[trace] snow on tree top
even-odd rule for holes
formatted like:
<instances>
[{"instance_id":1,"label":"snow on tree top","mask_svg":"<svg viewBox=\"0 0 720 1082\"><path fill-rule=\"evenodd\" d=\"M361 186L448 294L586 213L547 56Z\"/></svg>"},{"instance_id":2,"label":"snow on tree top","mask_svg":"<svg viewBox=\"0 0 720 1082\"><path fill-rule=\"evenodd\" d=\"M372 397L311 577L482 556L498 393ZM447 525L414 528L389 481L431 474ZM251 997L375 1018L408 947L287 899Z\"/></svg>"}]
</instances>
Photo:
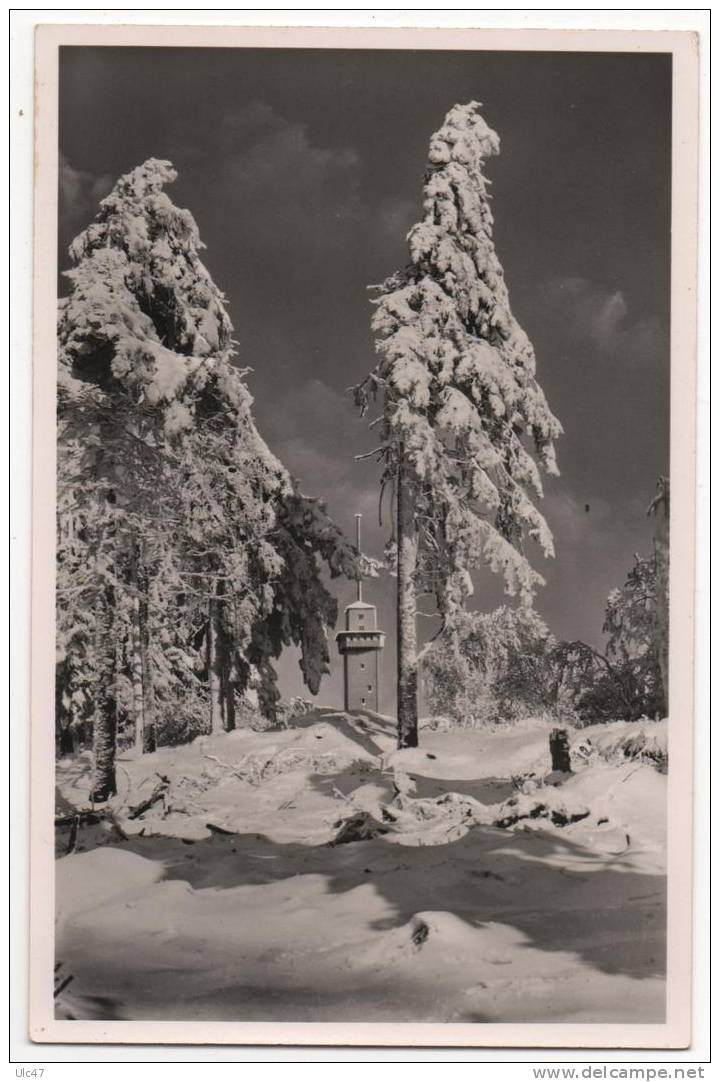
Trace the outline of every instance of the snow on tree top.
<instances>
[{"instance_id":1,"label":"snow on tree top","mask_svg":"<svg viewBox=\"0 0 720 1082\"><path fill-rule=\"evenodd\" d=\"M195 220L188 210L175 207L163 189L178 176L169 161L150 159L119 179L112 191L102 202L94 222L73 241L68 252L76 265L98 251L110 249L122 251L128 261L122 275L126 286L155 318L156 325L161 322L160 337L164 345L177 353L205 357L232 352L232 325L223 304L224 296L214 283L198 254L203 247Z\"/></svg>"},{"instance_id":2,"label":"snow on tree top","mask_svg":"<svg viewBox=\"0 0 720 1082\"><path fill-rule=\"evenodd\" d=\"M499 153L500 143L498 135L486 123L478 111L482 106L482 102L472 101L464 105L455 105L447 114L444 125L431 138L428 157L431 165L443 165L454 161L464 165L473 165L479 168L488 157Z\"/></svg>"}]
</instances>

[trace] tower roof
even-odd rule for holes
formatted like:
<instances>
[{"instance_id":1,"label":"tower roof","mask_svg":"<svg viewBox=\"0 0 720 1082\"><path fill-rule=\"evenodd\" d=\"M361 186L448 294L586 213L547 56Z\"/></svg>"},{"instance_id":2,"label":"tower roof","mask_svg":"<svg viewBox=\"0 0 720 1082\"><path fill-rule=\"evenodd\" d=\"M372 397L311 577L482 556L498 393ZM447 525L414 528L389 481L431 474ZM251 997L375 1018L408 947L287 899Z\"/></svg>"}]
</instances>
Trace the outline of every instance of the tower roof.
<instances>
[{"instance_id":1,"label":"tower roof","mask_svg":"<svg viewBox=\"0 0 720 1082\"><path fill-rule=\"evenodd\" d=\"M361 601L357 600L346 606L345 611L352 610L364 610L373 609L376 607L374 605Z\"/></svg>"}]
</instances>

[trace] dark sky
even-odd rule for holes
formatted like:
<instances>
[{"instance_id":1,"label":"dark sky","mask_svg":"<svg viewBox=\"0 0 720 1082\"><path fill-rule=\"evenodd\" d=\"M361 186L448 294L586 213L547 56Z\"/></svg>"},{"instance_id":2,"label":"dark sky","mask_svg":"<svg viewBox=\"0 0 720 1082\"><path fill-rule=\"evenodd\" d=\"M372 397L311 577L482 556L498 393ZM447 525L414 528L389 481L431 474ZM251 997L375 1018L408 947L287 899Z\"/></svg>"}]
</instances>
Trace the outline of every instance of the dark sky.
<instances>
[{"instance_id":1,"label":"dark sky","mask_svg":"<svg viewBox=\"0 0 720 1082\"><path fill-rule=\"evenodd\" d=\"M366 548L380 556L385 533L377 527L376 468L352 457L373 447L372 438L344 393L374 364L367 288L406 262L405 233L419 217L427 143L453 103L481 100L485 119L500 134L501 155L490 162L496 247L505 271L513 311L535 345L540 381L566 432L558 447L561 478L548 481L542 508L556 537L556 560L533 560L547 581L536 606L557 636L600 642L605 597L631 567L634 552L648 552L652 530L645 514L658 475L668 471L671 59L664 54L96 48L61 48L60 115L60 268L70 239L87 223L116 178L151 156L172 160L180 175L169 196L194 214L207 247L205 262L226 297L252 391L259 430L309 494L324 495L338 523L351 531L354 511L363 511ZM379 606L381 626L393 631L392 580L385 578L365 591ZM503 600L490 574L479 576L473 604L488 609ZM279 665L284 692L302 693L296 658L290 651ZM392 634L383 661L386 709L394 707ZM339 694L340 668L337 661L320 697L331 703ZM351 598L352 586L337 588L342 604Z\"/></svg>"}]
</instances>

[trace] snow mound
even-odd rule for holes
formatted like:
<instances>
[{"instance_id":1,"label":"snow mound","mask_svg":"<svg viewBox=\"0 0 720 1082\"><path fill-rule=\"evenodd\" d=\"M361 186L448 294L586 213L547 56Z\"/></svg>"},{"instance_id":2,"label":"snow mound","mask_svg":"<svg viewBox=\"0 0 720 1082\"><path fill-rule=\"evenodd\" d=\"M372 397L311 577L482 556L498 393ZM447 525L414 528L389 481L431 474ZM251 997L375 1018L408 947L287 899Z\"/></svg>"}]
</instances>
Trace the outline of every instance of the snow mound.
<instances>
[{"instance_id":1,"label":"snow mound","mask_svg":"<svg viewBox=\"0 0 720 1082\"><path fill-rule=\"evenodd\" d=\"M573 743L570 752L582 761L589 762L600 759L609 762L617 763L629 760L654 765L661 769L668 768L668 724L666 720L655 722L646 721L634 722L618 722L607 725L588 727Z\"/></svg>"},{"instance_id":2,"label":"snow mound","mask_svg":"<svg viewBox=\"0 0 720 1082\"><path fill-rule=\"evenodd\" d=\"M625 839L627 846L655 853L664 852L667 814L667 778L650 763L636 762L617 764L600 763L596 766L590 766L570 778L563 788L568 797L586 803L592 812L592 825L615 828Z\"/></svg>"},{"instance_id":3,"label":"snow mound","mask_svg":"<svg viewBox=\"0 0 720 1082\"><path fill-rule=\"evenodd\" d=\"M502 805L493 821L494 826L503 828L515 825L519 821L529 819L549 819L552 824L562 827L586 818L591 814L588 807L551 787L532 794L521 793L511 798Z\"/></svg>"}]
</instances>

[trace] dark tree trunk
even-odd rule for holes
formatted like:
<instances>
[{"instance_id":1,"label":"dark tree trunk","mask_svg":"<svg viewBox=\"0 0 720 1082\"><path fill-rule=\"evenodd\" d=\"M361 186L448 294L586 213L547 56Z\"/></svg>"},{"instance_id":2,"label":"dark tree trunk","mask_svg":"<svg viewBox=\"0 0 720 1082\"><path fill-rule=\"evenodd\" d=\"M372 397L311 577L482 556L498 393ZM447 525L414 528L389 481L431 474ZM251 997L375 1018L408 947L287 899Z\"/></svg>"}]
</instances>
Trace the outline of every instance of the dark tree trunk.
<instances>
[{"instance_id":1,"label":"dark tree trunk","mask_svg":"<svg viewBox=\"0 0 720 1082\"><path fill-rule=\"evenodd\" d=\"M61 756L70 755L74 754L74 741L72 733L69 727L62 727L59 732L59 752Z\"/></svg>"},{"instance_id":2,"label":"dark tree trunk","mask_svg":"<svg viewBox=\"0 0 720 1082\"><path fill-rule=\"evenodd\" d=\"M211 730L213 734L234 730L236 723L234 693L231 675L231 644L225 627L223 606L226 602L224 598L225 584L221 579L216 585L216 596L209 601L207 645L207 662L210 698L210 710Z\"/></svg>"},{"instance_id":3,"label":"dark tree trunk","mask_svg":"<svg viewBox=\"0 0 720 1082\"><path fill-rule=\"evenodd\" d=\"M236 725L236 717L234 691L234 687L230 675L230 670L229 659L227 650L224 651L222 674L222 692L224 712L224 726L227 731L231 731L235 729Z\"/></svg>"},{"instance_id":4,"label":"dark tree trunk","mask_svg":"<svg viewBox=\"0 0 720 1082\"><path fill-rule=\"evenodd\" d=\"M418 675L415 580L417 561L417 539L414 516L413 491L407 469L403 464L402 449L397 480L397 682L398 748L418 747L418 708L417 703Z\"/></svg>"},{"instance_id":5,"label":"dark tree trunk","mask_svg":"<svg viewBox=\"0 0 720 1082\"><path fill-rule=\"evenodd\" d=\"M551 758L551 768L553 772L558 772L567 773L571 772L569 740L567 730L558 728L555 728L550 732L549 739Z\"/></svg>"},{"instance_id":6,"label":"dark tree trunk","mask_svg":"<svg viewBox=\"0 0 720 1082\"><path fill-rule=\"evenodd\" d=\"M147 572L141 569L138 575L139 599L138 626L140 659L142 675L143 705L143 753L147 754L156 751L155 711L155 704L153 674L150 656L150 642L151 638L150 623L150 608L148 594L148 583Z\"/></svg>"},{"instance_id":7,"label":"dark tree trunk","mask_svg":"<svg viewBox=\"0 0 720 1082\"><path fill-rule=\"evenodd\" d=\"M98 556L96 565L97 591L95 602L95 660L93 738L93 771L90 798L93 803L105 802L117 793L116 772L117 728L117 697L116 690L118 646L116 638L116 599L114 586L107 579ZM105 511L109 513L106 540L114 541L116 536L115 521L112 511L116 503L116 492L112 488L105 495ZM99 475L103 474L106 465L104 452L100 452Z\"/></svg>"},{"instance_id":8,"label":"dark tree trunk","mask_svg":"<svg viewBox=\"0 0 720 1082\"><path fill-rule=\"evenodd\" d=\"M232 679L232 644L227 628L225 590L225 582L221 579L217 585L215 637L218 677L219 679L223 726L227 732L235 729L235 713L234 690Z\"/></svg>"},{"instance_id":9,"label":"dark tree trunk","mask_svg":"<svg viewBox=\"0 0 720 1082\"><path fill-rule=\"evenodd\" d=\"M210 730L213 735L221 734L224 730L223 723L223 705L222 684L220 674L217 627L217 602L213 597L209 602L207 640L207 664L210 699Z\"/></svg>"},{"instance_id":10,"label":"dark tree trunk","mask_svg":"<svg viewBox=\"0 0 720 1082\"><path fill-rule=\"evenodd\" d=\"M94 762L91 800L95 803L104 802L117 793L115 768L116 752L116 694L115 683L116 647L114 631L115 596L113 586L101 584L96 605L96 659L95 704L93 734L93 750Z\"/></svg>"},{"instance_id":11,"label":"dark tree trunk","mask_svg":"<svg viewBox=\"0 0 720 1082\"><path fill-rule=\"evenodd\" d=\"M131 541L130 564L130 586L132 591L131 608L130 651L130 670L132 690L132 708L134 727L134 740L137 753L142 754L145 749L145 709L144 698L143 663L141 643L141 619L139 589L136 561L135 543Z\"/></svg>"},{"instance_id":12,"label":"dark tree trunk","mask_svg":"<svg viewBox=\"0 0 720 1082\"><path fill-rule=\"evenodd\" d=\"M62 662L56 666L55 695L55 726L58 754L62 756L74 753L74 741L71 729L72 717L71 710L66 709L63 701L64 693L67 692L68 700L72 702L72 691L68 674L68 668L66 662Z\"/></svg>"}]
</instances>

